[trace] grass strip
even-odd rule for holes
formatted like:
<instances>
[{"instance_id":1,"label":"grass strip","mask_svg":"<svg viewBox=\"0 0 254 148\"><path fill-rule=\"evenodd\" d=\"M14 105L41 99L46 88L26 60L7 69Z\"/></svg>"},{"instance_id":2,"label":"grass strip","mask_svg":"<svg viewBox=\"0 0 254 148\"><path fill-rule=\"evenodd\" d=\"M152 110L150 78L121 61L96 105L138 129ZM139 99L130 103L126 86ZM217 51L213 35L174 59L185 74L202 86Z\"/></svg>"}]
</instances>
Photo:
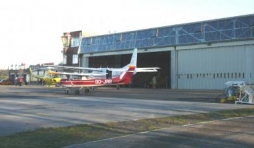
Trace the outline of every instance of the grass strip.
<instances>
[{"instance_id":1,"label":"grass strip","mask_svg":"<svg viewBox=\"0 0 254 148\"><path fill-rule=\"evenodd\" d=\"M0 148L5 148L56 148L70 145L75 144L88 142L102 139L132 134L144 131L148 131L162 128L166 128L174 126L178 126L188 124L192 124L207 121L237 117L242 117L252 115L254 115L254 108L252 107L250 108L240 109L234 110L218 111L209 113L205 113L189 115L185 115L169 117L164 117L148 119L143 119L135 121L131 121L113 122L96 124L86 125L88 124L65 127L54 128L40 129L32 131L19 133L13 135L0 137Z\"/></svg>"}]
</instances>

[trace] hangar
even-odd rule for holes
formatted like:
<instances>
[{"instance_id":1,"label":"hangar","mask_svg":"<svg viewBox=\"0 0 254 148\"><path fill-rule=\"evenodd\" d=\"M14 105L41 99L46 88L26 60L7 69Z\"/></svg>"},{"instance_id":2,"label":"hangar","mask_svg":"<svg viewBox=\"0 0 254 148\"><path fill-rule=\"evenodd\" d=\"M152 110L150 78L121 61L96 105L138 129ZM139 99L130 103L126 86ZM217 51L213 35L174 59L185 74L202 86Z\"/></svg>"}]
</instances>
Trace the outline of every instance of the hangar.
<instances>
[{"instance_id":1,"label":"hangar","mask_svg":"<svg viewBox=\"0 0 254 148\"><path fill-rule=\"evenodd\" d=\"M134 48L138 48L138 67L158 66L162 69L157 74L160 81L160 87L174 89L220 89L224 88L224 83L228 81L242 80L254 83L254 14L249 15L240 16L211 20L168 26L110 34L97 36L83 37L79 46L78 53L81 60L81 66L86 67L98 67L102 66L111 67L121 67L129 62L130 56ZM137 87L144 87L150 80L154 74L146 74L142 73L136 75L134 79Z\"/></svg>"}]
</instances>

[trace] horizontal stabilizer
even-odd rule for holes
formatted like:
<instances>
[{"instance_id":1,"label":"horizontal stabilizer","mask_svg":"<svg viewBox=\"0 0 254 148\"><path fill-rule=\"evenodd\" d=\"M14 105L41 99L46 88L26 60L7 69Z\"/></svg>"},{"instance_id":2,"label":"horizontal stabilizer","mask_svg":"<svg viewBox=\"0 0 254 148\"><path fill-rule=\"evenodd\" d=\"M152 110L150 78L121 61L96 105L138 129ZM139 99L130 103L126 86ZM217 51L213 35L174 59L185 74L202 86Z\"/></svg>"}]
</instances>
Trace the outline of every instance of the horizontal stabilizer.
<instances>
[{"instance_id":1,"label":"horizontal stabilizer","mask_svg":"<svg viewBox=\"0 0 254 148\"><path fill-rule=\"evenodd\" d=\"M135 68L135 72L157 72L157 69L161 69L158 67L148 67L146 68ZM107 68L108 71L120 72L124 72L127 71L123 68Z\"/></svg>"},{"instance_id":2,"label":"horizontal stabilizer","mask_svg":"<svg viewBox=\"0 0 254 148\"><path fill-rule=\"evenodd\" d=\"M159 72L156 70L161 68L157 67L148 67L146 68L136 68L136 72Z\"/></svg>"}]
</instances>

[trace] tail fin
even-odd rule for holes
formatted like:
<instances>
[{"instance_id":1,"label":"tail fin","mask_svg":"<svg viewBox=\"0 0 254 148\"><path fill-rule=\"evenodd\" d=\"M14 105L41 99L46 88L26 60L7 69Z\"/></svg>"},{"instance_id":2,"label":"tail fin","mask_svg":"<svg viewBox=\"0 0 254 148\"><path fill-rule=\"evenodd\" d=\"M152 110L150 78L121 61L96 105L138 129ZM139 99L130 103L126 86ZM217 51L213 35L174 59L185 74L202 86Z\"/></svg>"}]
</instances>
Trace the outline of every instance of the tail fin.
<instances>
[{"instance_id":1,"label":"tail fin","mask_svg":"<svg viewBox=\"0 0 254 148\"><path fill-rule=\"evenodd\" d=\"M131 60L129 64L121 68L107 68L108 71L121 72L126 72L129 68L129 66L133 66L137 67L137 48L135 48L132 55Z\"/></svg>"},{"instance_id":2,"label":"tail fin","mask_svg":"<svg viewBox=\"0 0 254 148\"><path fill-rule=\"evenodd\" d=\"M133 75L136 73L137 59L137 48L135 48L132 55L130 63L123 68L124 70L124 71L120 76L120 81L125 82L123 83L127 84L131 83Z\"/></svg>"},{"instance_id":3,"label":"tail fin","mask_svg":"<svg viewBox=\"0 0 254 148\"><path fill-rule=\"evenodd\" d=\"M125 84L130 84L132 80L132 78L134 74L136 66L129 65L127 70L120 75L120 82L124 83Z\"/></svg>"},{"instance_id":4,"label":"tail fin","mask_svg":"<svg viewBox=\"0 0 254 148\"><path fill-rule=\"evenodd\" d=\"M137 48L135 48L132 55L131 60L129 64L129 65L137 67Z\"/></svg>"},{"instance_id":5,"label":"tail fin","mask_svg":"<svg viewBox=\"0 0 254 148\"><path fill-rule=\"evenodd\" d=\"M157 72L157 69L161 69L158 67L151 67L137 68L137 48L135 48L133 52L131 60L129 65L126 66L135 66L135 70L134 74L136 74L138 72Z\"/></svg>"},{"instance_id":6,"label":"tail fin","mask_svg":"<svg viewBox=\"0 0 254 148\"><path fill-rule=\"evenodd\" d=\"M131 83L133 75L137 72L134 71L136 71L137 59L137 48L135 48L132 55L130 63L122 68L108 69L106 70L117 72L121 72L120 76L116 78L115 79L114 81L118 83L128 84Z\"/></svg>"}]
</instances>

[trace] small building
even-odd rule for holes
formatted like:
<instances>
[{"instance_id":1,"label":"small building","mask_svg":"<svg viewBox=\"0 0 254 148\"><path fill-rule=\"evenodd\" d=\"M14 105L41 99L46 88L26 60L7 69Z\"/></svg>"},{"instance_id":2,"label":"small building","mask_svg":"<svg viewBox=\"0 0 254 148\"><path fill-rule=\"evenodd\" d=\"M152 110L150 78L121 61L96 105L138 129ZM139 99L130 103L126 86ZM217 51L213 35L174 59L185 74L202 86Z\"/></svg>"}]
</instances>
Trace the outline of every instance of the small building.
<instances>
[{"instance_id":1,"label":"small building","mask_svg":"<svg viewBox=\"0 0 254 148\"><path fill-rule=\"evenodd\" d=\"M10 69L9 72L9 78L12 82L14 86L15 82L15 77L22 79L24 84L28 84L26 83L30 80L27 80L27 78L28 72L26 70L22 69Z\"/></svg>"}]
</instances>

